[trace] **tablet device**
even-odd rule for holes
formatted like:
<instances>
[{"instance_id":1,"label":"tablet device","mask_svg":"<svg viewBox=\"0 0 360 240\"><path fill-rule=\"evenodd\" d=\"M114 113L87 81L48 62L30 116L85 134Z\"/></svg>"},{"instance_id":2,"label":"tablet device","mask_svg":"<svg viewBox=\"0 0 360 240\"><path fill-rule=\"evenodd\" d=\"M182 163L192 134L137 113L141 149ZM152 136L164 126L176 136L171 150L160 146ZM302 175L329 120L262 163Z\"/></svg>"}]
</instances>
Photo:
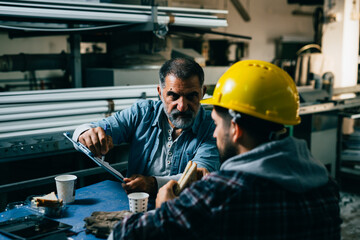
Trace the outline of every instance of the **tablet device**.
<instances>
[{"instance_id":1,"label":"tablet device","mask_svg":"<svg viewBox=\"0 0 360 240\"><path fill-rule=\"evenodd\" d=\"M79 150L85 154L91 159L98 165L103 168L114 176L118 179L123 183L124 183L124 176L119 172L117 170L110 166L110 164L102 159L94 156L92 152L85 146L79 142L76 142L71 138L69 133L63 133L64 136L74 144L78 147Z\"/></svg>"},{"instance_id":2,"label":"tablet device","mask_svg":"<svg viewBox=\"0 0 360 240\"><path fill-rule=\"evenodd\" d=\"M43 237L54 234L69 230L73 227L67 224L62 223L58 221L38 215L28 215L30 216L21 217L1 222L0 223L0 233L13 238L26 240L42 238Z\"/></svg>"}]
</instances>

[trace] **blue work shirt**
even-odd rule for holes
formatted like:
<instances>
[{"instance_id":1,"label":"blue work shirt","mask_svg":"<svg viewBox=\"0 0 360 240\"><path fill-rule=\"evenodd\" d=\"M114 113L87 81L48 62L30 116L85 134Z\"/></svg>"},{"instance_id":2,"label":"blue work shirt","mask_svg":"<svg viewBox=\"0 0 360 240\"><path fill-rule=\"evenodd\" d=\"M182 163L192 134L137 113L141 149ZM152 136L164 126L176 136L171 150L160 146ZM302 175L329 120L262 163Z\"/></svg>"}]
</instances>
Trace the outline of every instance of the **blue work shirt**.
<instances>
[{"instance_id":1,"label":"blue work shirt","mask_svg":"<svg viewBox=\"0 0 360 240\"><path fill-rule=\"evenodd\" d=\"M106 134L111 136L114 144L129 143L130 147L127 176L134 174L141 174L145 175L147 169L155 159L156 151L159 146L159 138L162 131L160 122L161 114L164 114L164 109L162 101L142 100L134 104L129 108L116 113L114 115L92 124L92 128L99 126L106 130ZM219 154L216 145L216 141L213 137L215 126L210 115L210 111L207 111L201 106L192 127L183 131L178 140L175 150L174 148L170 175L175 175L183 172L189 160L191 160L197 163L199 168L205 168L210 171L218 170L220 165L219 158Z\"/></svg>"}]
</instances>

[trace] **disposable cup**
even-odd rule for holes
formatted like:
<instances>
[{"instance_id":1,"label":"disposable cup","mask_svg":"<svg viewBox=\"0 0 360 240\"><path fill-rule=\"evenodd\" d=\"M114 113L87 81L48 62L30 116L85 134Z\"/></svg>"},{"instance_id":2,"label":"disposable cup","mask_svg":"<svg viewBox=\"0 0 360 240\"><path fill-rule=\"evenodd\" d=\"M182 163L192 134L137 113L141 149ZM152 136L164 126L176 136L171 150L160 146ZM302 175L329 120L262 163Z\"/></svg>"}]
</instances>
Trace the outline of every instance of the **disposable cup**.
<instances>
[{"instance_id":1,"label":"disposable cup","mask_svg":"<svg viewBox=\"0 0 360 240\"><path fill-rule=\"evenodd\" d=\"M55 177L57 193L59 199L62 199L65 204L71 203L75 201L75 184L77 177L78 176L72 175L60 175L56 177Z\"/></svg>"},{"instance_id":2,"label":"disposable cup","mask_svg":"<svg viewBox=\"0 0 360 240\"><path fill-rule=\"evenodd\" d=\"M134 193L128 194L130 211L134 213L145 212L147 211L147 207L148 203L149 194L144 192L138 192Z\"/></svg>"}]
</instances>

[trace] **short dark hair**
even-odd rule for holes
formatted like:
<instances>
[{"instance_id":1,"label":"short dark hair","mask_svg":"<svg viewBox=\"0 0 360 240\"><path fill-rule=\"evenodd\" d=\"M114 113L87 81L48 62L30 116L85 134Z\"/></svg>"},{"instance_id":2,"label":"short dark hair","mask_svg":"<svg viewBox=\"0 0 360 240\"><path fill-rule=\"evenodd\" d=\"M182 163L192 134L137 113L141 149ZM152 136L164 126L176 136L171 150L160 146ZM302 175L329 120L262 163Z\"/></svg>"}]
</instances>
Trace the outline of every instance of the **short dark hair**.
<instances>
[{"instance_id":1,"label":"short dark hair","mask_svg":"<svg viewBox=\"0 0 360 240\"><path fill-rule=\"evenodd\" d=\"M195 75L198 76L199 80L200 86L202 86L204 82L204 72L202 68L198 63L191 59L185 58L175 58L169 60L164 63L160 69L159 73L160 83L161 87L164 88L165 86L165 79L169 74L173 74L176 77L182 80L185 80Z\"/></svg>"},{"instance_id":2,"label":"short dark hair","mask_svg":"<svg viewBox=\"0 0 360 240\"><path fill-rule=\"evenodd\" d=\"M268 142L273 139L270 138L272 132L277 132L283 129L284 125L254 117L244 113L240 113L241 117L236 119L236 123L241 127L252 137L257 140L258 143L263 143ZM233 117L229 113L228 109L218 106L214 106L215 111L219 114L221 118L230 123Z\"/></svg>"}]
</instances>

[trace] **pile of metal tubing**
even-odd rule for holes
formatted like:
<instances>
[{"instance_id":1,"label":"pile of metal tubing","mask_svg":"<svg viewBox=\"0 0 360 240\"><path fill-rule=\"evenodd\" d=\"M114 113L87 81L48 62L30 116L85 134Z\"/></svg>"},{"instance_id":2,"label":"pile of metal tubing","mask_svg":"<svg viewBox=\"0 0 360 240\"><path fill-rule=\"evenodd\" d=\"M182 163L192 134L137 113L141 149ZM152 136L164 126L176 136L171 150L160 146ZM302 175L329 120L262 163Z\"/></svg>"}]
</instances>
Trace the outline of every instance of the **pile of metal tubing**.
<instances>
[{"instance_id":1,"label":"pile of metal tubing","mask_svg":"<svg viewBox=\"0 0 360 240\"><path fill-rule=\"evenodd\" d=\"M41 134L47 134L68 131L72 131L80 124L99 120L117 111L121 111L140 99L158 99L156 85L141 85L137 86L107 87L88 88L52 90L14 92L0 93L0 144L2 139L6 139Z\"/></svg>"},{"instance_id":2,"label":"pile of metal tubing","mask_svg":"<svg viewBox=\"0 0 360 240\"><path fill-rule=\"evenodd\" d=\"M226 19L218 17L218 15L224 15L228 14L228 10L203 9L157 6L132 5L108 3L83 2L75 1L55 1L33 0L15 0L10 1L0 1L0 15L1 19L9 19L9 21L20 19L45 20L48 22L52 20L61 21L76 21L82 23L87 23L92 22L105 24L103 23L134 23L134 24L155 22L163 25L171 24L175 26L208 28L227 27L227 23Z\"/></svg>"}]
</instances>

